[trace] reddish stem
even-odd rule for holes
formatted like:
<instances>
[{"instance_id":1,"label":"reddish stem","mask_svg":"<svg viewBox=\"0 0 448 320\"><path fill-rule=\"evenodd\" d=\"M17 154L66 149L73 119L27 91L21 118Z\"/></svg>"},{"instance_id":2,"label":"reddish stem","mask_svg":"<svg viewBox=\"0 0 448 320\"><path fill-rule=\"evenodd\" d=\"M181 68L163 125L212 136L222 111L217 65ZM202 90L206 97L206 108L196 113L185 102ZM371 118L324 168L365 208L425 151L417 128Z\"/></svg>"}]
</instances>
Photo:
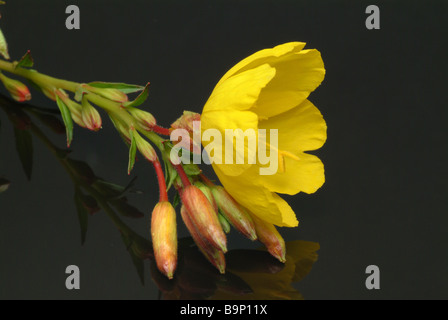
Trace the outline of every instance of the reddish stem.
<instances>
[{"instance_id":1,"label":"reddish stem","mask_svg":"<svg viewBox=\"0 0 448 320\"><path fill-rule=\"evenodd\" d=\"M213 187L214 185L214 183L210 180L209 180L202 172L199 176L208 187Z\"/></svg>"},{"instance_id":2,"label":"reddish stem","mask_svg":"<svg viewBox=\"0 0 448 320\"><path fill-rule=\"evenodd\" d=\"M167 136L170 136L170 129L161 127L162 126L154 125L151 128L151 130L159 134Z\"/></svg>"},{"instance_id":3,"label":"reddish stem","mask_svg":"<svg viewBox=\"0 0 448 320\"><path fill-rule=\"evenodd\" d=\"M164 174L160 163L159 161L154 161L153 163L156 173L158 181L159 186L159 190L160 194L159 201L160 202L168 201L168 197L165 180Z\"/></svg>"},{"instance_id":4,"label":"reddish stem","mask_svg":"<svg viewBox=\"0 0 448 320\"><path fill-rule=\"evenodd\" d=\"M181 179L183 186L186 187L190 185L191 185L190 181L183 168L182 165L173 165L178 174Z\"/></svg>"}]
</instances>

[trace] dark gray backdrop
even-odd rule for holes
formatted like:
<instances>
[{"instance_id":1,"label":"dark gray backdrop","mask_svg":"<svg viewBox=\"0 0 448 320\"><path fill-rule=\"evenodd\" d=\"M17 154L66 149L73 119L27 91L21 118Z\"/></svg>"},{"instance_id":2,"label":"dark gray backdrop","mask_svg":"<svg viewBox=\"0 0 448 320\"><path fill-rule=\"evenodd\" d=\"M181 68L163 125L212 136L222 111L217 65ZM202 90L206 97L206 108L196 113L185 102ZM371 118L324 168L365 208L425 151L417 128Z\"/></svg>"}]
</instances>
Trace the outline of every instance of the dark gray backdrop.
<instances>
[{"instance_id":1,"label":"dark gray backdrop","mask_svg":"<svg viewBox=\"0 0 448 320\"><path fill-rule=\"evenodd\" d=\"M299 239L318 242L321 247L318 260L307 277L295 285L306 299L446 299L448 290L447 267L447 168L446 54L447 44L447 1L78 1L36 1L14 0L1 7L0 25L8 40L12 57L18 59L30 48L35 60L35 68L50 75L80 82L99 80L144 84L151 81L150 97L145 106L155 114L161 124L168 125L185 109L199 112L215 84L227 69L242 58L258 50L289 41L303 41L322 53L327 72L324 82L309 98L323 113L328 126L328 141L317 153L326 166L326 184L315 194L286 197L300 219L300 228L281 230L287 240ZM117 231L105 215L99 214L90 219L86 245L80 246L79 228L73 201L73 187L67 176L44 146L36 142L32 181L27 181L14 148L12 129L4 113L0 112L2 125L0 139L0 173L13 182L9 190L0 195L0 298L17 298L112 298L157 299L157 290L146 273L146 285L142 287ZM124 184L131 179L126 174L127 150L106 120L100 135L76 128L73 149L75 158L87 161L97 174L115 182ZM132 176L138 176L137 185L145 194L133 197L131 202L147 214L145 218L128 222L142 235L148 235L148 215L157 200L156 181L150 166L139 162ZM65 290L65 266L77 264L82 270L81 291ZM368 291L365 287L365 268L373 263L381 269L381 290ZM65 29L65 6L76 3L81 11L81 30ZM365 8L370 4L377 4L381 11L381 30L365 29ZM54 108L53 103L33 91L33 104ZM243 248L252 245L236 235L229 242L230 248ZM63 147L64 136L53 138Z\"/></svg>"}]
</instances>

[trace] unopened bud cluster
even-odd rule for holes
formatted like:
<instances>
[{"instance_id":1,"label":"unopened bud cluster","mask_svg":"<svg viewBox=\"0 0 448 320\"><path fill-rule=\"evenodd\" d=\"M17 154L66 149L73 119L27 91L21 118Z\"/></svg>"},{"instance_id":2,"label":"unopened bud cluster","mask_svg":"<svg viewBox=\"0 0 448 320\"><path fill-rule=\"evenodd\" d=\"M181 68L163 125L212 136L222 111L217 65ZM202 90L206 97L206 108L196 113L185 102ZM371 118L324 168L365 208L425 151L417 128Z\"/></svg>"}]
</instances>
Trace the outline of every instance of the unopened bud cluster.
<instances>
[{"instance_id":1,"label":"unopened bud cluster","mask_svg":"<svg viewBox=\"0 0 448 320\"><path fill-rule=\"evenodd\" d=\"M269 253L280 261L285 263L285 243L275 226L257 218L238 203L222 186L214 185L205 176L201 175L202 179L197 176L188 178L192 183L177 183L176 187L180 195L181 202L180 215L198 248L209 262L221 273L225 273L226 267L225 253L227 252L227 234L232 226L251 241L258 240L265 245ZM158 269L171 279L171 274L174 270L167 268L169 264L172 268L174 259L169 253L174 251L166 249L166 253L155 253ZM176 234L176 230L165 228L164 232L172 236ZM158 244L154 244L154 250L161 250ZM174 226L172 222L166 225ZM169 215L173 215L171 210Z\"/></svg>"}]
</instances>

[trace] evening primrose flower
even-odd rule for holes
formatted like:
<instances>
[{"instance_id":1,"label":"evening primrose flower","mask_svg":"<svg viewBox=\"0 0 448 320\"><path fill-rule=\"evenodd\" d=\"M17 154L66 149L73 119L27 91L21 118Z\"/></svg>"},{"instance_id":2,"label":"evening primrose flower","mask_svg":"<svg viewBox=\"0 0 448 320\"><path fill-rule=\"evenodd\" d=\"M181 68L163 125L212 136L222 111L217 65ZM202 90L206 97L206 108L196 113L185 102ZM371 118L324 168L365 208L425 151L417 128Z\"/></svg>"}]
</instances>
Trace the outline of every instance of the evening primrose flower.
<instances>
[{"instance_id":1,"label":"evening primrose flower","mask_svg":"<svg viewBox=\"0 0 448 320\"><path fill-rule=\"evenodd\" d=\"M300 192L314 193L325 181L323 164L318 158L305 152L320 148L326 140L326 124L319 110L307 99L310 93L320 85L324 78L325 70L319 51L313 49L303 50L305 43L297 42L290 42L272 48L259 51L244 59L229 70L219 81L205 105L201 117L201 129L202 133L209 129L219 130L224 137L226 130L242 129L244 131L250 129L254 131L276 129L278 134L278 144L270 149L278 155L278 171L273 175L260 175L259 169L265 165L258 162L251 164L246 161L242 164L212 163L213 168L221 183L234 199L258 218L278 226L293 227L299 225L293 209L276 193L293 195ZM234 151L237 155L243 153L242 157L247 160L248 143L244 147ZM267 135L266 146L271 141ZM258 139L258 150L262 147ZM203 141L204 148L209 143Z\"/></svg>"}]
</instances>

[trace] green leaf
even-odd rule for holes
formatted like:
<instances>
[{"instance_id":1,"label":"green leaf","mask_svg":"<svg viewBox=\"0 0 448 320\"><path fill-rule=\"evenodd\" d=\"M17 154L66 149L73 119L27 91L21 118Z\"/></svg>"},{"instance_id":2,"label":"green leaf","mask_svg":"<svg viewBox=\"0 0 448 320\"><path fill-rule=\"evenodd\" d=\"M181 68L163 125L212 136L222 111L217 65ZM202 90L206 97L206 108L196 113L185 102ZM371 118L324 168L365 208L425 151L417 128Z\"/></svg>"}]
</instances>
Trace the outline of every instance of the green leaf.
<instances>
[{"instance_id":1,"label":"green leaf","mask_svg":"<svg viewBox=\"0 0 448 320\"><path fill-rule=\"evenodd\" d=\"M173 208L176 208L180 203L180 197L179 193L175 193L172 203Z\"/></svg>"},{"instance_id":2,"label":"green leaf","mask_svg":"<svg viewBox=\"0 0 448 320\"><path fill-rule=\"evenodd\" d=\"M56 101L61 113L63 121L65 125L66 130L67 142L67 147L69 147L72 141L73 137L73 123L70 111L64 102L60 99L58 95L56 95Z\"/></svg>"},{"instance_id":3,"label":"green leaf","mask_svg":"<svg viewBox=\"0 0 448 320\"><path fill-rule=\"evenodd\" d=\"M29 68L33 67L34 63L34 61L31 55L30 50L28 50L24 56L16 63L15 64L15 69L19 68L20 67Z\"/></svg>"},{"instance_id":4,"label":"green leaf","mask_svg":"<svg viewBox=\"0 0 448 320\"><path fill-rule=\"evenodd\" d=\"M5 59L9 60L10 58L8 51L8 46L5 38L3 33L1 29L0 30L0 53Z\"/></svg>"},{"instance_id":5,"label":"green leaf","mask_svg":"<svg viewBox=\"0 0 448 320\"><path fill-rule=\"evenodd\" d=\"M87 84L91 86L98 88L104 88L117 89L121 91L126 94L131 93L137 92L141 91L145 89L145 87L137 85L133 85L124 83L120 83L104 82L97 81L95 82L91 82Z\"/></svg>"},{"instance_id":6,"label":"green leaf","mask_svg":"<svg viewBox=\"0 0 448 320\"><path fill-rule=\"evenodd\" d=\"M74 198L76 207L81 230L81 243L84 244L86 237L87 230L88 226L88 212L86 208L84 207L83 202L82 200L84 195L83 195L81 191L77 186L75 189L75 194Z\"/></svg>"},{"instance_id":7,"label":"green leaf","mask_svg":"<svg viewBox=\"0 0 448 320\"><path fill-rule=\"evenodd\" d=\"M33 149L32 136L28 130L22 130L14 128L16 147L22 166L29 181L31 178L33 158Z\"/></svg>"},{"instance_id":8,"label":"green leaf","mask_svg":"<svg viewBox=\"0 0 448 320\"><path fill-rule=\"evenodd\" d=\"M144 103L146 100L148 96L149 92L149 87L150 83L148 82L143 91L139 94L135 100L123 103L123 106L126 107L135 107L140 105Z\"/></svg>"},{"instance_id":9,"label":"green leaf","mask_svg":"<svg viewBox=\"0 0 448 320\"><path fill-rule=\"evenodd\" d=\"M130 173L133 168L135 163L136 151L136 141L134 135L134 130L130 128L129 132L131 139L131 144L129 148L129 155L128 170L128 174L130 174Z\"/></svg>"},{"instance_id":10,"label":"green leaf","mask_svg":"<svg viewBox=\"0 0 448 320\"><path fill-rule=\"evenodd\" d=\"M199 175L201 172L201 171L197 165L192 163L188 164L183 164L183 166L185 173L189 176Z\"/></svg>"}]
</instances>

